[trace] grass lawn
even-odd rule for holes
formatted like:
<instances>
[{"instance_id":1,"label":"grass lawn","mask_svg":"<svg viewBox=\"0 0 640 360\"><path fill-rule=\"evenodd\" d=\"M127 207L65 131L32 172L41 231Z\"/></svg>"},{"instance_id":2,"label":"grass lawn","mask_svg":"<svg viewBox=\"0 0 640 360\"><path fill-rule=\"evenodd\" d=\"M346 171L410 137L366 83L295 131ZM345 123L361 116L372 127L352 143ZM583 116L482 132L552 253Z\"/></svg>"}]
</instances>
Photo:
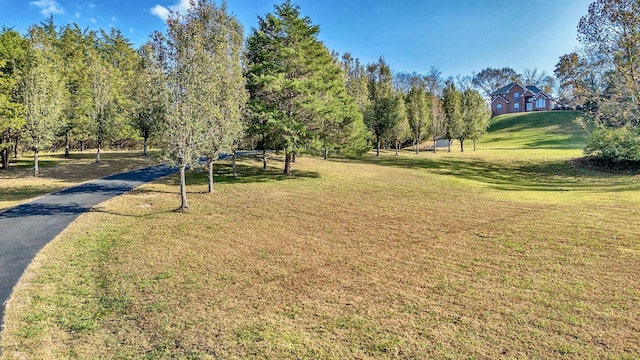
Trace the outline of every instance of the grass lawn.
<instances>
[{"instance_id":1,"label":"grass lawn","mask_svg":"<svg viewBox=\"0 0 640 360\"><path fill-rule=\"evenodd\" d=\"M299 157L294 178L280 176L282 158L271 159L272 168L263 173L258 159L248 158L241 160L238 179L231 178L228 163L219 164L216 194L206 194L206 173L189 173L190 213L172 212L180 204L176 176L169 177L102 204L97 210L82 216L42 251L29 268L7 306L6 323L1 342L5 359L118 358L331 358L497 358L634 359L640 357L640 238L640 188L638 175L604 173L579 167L569 160L582 154L579 149L547 144L517 149L517 139L497 140L508 128L494 130L475 152L403 153L384 152L380 159L370 156L354 161ZM562 136L552 131L557 123L538 126L538 132L549 132L549 137Z\"/></svg>"},{"instance_id":2,"label":"grass lawn","mask_svg":"<svg viewBox=\"0 0 640 360\"><path fill-rule=\"evenodd\" d=\"M25 153L21 159L11 159L9 170L0 170L0 211L4 210L43 195L90 180L105 176L154 164L153 157L142 157L140 151L130 152L102 152L100 164L95 163L96 151L74 152L67 158L61 153L41 155L39 160L40 174L39 178L33 177L33 155Z\"/></svg>"}]
</instances>

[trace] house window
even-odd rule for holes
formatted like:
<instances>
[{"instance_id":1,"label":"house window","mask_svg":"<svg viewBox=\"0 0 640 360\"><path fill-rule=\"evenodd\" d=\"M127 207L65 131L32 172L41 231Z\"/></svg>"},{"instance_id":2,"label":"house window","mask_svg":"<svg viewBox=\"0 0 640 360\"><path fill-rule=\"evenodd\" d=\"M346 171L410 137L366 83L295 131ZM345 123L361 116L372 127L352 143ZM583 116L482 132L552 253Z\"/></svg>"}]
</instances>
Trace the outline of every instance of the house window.
<instances>
[{"instance_id":1,"label":"house window","mask_svg":"<svg viewBox=\"0 0 640 360\"><path fill-rule=\"evenodd\" d=\"M545 99L541 98L539 98L536 103L536 108L545 108Z\"/></svg>"},{"instance_id":2,"label":"house window","mask_svg":"<svg viewBox=\"0 0 640 360\"><path fill-rule=\"evenodd\" d=\"M499 111L503 110L502 109L502 105L503 104L499 103L496 105L496 109Z\"/></svg>"},{"instance_id":3,"label":"house window","mask_svg":"<svg viewBox=\"0 0 640 360\"><path fill-rule=\"evenodd\" d=\"M519 103L514 103L514 112L518 112L520 111L519 107Z\"/></svg>"},{"instance_id":4,"label":"house window","mask_svg":"<svg viewBox=\"0 0 640 360\"><path fill-rule=\"evenodd\" d=\"M514 95L514 99L517 100L518 100L520 96L519 92L515 92Z\"/></svg>"}]
</instances>

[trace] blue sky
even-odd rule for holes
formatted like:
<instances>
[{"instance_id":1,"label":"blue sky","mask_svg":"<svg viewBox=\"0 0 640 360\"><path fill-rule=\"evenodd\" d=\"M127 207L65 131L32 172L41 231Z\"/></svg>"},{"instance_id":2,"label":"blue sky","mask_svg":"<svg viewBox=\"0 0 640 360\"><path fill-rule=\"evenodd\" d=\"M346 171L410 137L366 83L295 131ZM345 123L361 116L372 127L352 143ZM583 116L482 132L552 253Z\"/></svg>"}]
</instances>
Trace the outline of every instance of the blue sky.
<instances>
[{"instance_id":1,"label":"blue sky","mask_svg":"<svg viewBox=\"0 0 640 360\"><path fill-rule=\"evenodd\" d=\"M551 74L560 56L574 50L578 44L576 40L576 27L580 17L586 14L590 0L543 0L529 1L473 0L292 0L301 7L302 14L308 16L321 28L320 39L331 49L341 53L348 51L365 63L373 62L383 55L394 71L427 73L432 66L439 68L444 76L470 75L487 67L511 67L520 73L526 68L537 68ZM137 46L146 40L151 31L164 29L163 15L170 9L181 11L188 5L188 0L0 0L0 24L24 33L29 25L40 22L52 14L57 25L76 22L79 26L94 29L116 27ZM264 0L227 0L228 8L245 27L246 32L257 25L257 17L272 11L274 5L282 1Z\"/></svg>"}]
</instances>

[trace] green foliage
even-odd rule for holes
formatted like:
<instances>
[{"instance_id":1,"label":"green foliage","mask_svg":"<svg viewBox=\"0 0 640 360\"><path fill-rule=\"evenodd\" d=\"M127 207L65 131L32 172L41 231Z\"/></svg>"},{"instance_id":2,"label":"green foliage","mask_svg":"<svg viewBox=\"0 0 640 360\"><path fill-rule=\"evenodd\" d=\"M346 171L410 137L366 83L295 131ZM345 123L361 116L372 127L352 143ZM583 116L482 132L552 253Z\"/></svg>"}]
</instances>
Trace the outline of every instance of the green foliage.
<instances>
[{"instance_id":1,"label":"green foliage","mask_svg":"<svg viewBox=\"0 0 640 360\"><path fill-rule=\"evenodd\" d=\"M447 131L445 137L450 140L452 139L456 139L464 135L465 128L464 125L464 120L462 111L463 103L462 93L456 89L454 82L449 82L443 92L443 108L446 118L447 127L446 127Z\"/></svg>"},{"instance_id":2,"label":"green foliage","mask_svg":"<svg viewBox=\"0 0 640 360\"><path fill-rule=\"evenodd\" d=\"M144 43L139 50L139 60L133 81L132 98L133 98L132 125L139 131L139 135L144 139L144 145L143 154L147 156L147 142L153 133L160 130L162 124L165 120L168 93L165 85L165 79L159 60L153 50L152 43Z\"/></svg>"},{"instance_id":3,"label":"green foliage","mask_svg":"<svg viewBox=\"0 0 640 360\"><path fill-rule=\"evenodd\" d=\"M28 56L28 61L23 78L21 93L23 103L25 107L25 129L27 142L34 151L34 175L39 177L38 160L38 153L47 146L51 144L57 130L61 126L60 118L64 105L64 85L56 67L59 60L53 50L51 38L47 28L35 26L30 29Z\"/></svg>"},{"instance_id":4,"label":"green foliage","mask_svg":"<svg viewBox=\"0 0 640 360\"><path fill-rule=\"evenodd\" d=\"M389 137L393 142L396 148L396 154L401 144L405 141L411 137L411 129L410 125L408 121L406 108L403 94L397 90L394 95L394 99L397 104L396 109L393 114L395 118L393 127L389 131Z\"/></svg>"},{"instance_id":5,"label":"green foliage","mask_svg":"<svg viewBox=\"0 0 640 360\"><path fill-rule=\"evenodd\" d=\"M8 153L13 144L12 140L19 136L24 124L24 107L18 96L18 85L20 84L21 70L26 59L25 53L26 47L26 42L24 38L14 30L3 28L0 34L0 155L2 158L2 167L8 167Z\"/></svg>"},{"instance_id":6,"label":"green foliage","mask_svg":"<svg viewBox=\"0 0 640 360\"><path fill-rule=\"evenodd\" d=\"M474 141L480 139L486 132L489 126L491 115L491 111L483 97L478 91L472 89L468 89L463 92L463 110L464 132L458 138L462 143L465 138L473 139Z\"/></svg>"},{"instance_id":7,"label":"green foliage","mask_svg":"<svg viewBox=\"0 0 640 360\"><path fill-rule=\"evenodd\" d=\"M368 85L370 105L365 114L365 123L374 135L376 142L376 155L380 156L381 141L383 137L387 136L394 127L398 120L402 118L398 113L401 99L394 94L391 70L382 57L381 57L378 62L367 66Z\"/></svg>"},{"instance_id":8,"label":"green foliage","mask_svg":"<svg viewBox=\"0 0 640 360\"><path fill-rule=\"evenodd\" d=\"M427 100L427 96L424 90L424 86L415 83L410 89L406 97L406 108L407 118L416 148L416 153L419 153L419 145L424 136L428 134L432 119L431 120L430 104Z\"/></svg>"},{"instance_id":9,"label":"green foliage","mask_svg":"<svg viewBox=\"0 0 640 360\"><path fill-rule=\"evenodd\" d=\"M631 136L638 133L637 129L640 125L640 7L639 1L597 0L590 5L587 15L582 17L578 26L578 38L584 46L585 56L581 58L577 56L564 56L559 64L559 69L564 76L567 83L573 86L579 96L584 97L589 123L586 129L595 129L590 137L589 145L585 152L614 162L637 161L637 155L635 141ZM630 149L622 149L626 145Z\"/></svg>"},{"instance_id":10,"label":"green foliage","mask_svg":"<svg viewBox=\"0 0 640 360\"><path fill-rule=\"evenodd\" d=\"M337 62L323 43L318 40L319 28L312 24L310 17L302 17L299 8L288 1L275 7L275 11L259 19L259 26L252 31L247 43L247 85L250 95L249 108L252 133L261 135L263 144L268 143L285 150L285 174L290 174L291 153L302 151L316 144L326 149L343 147L347 139L357 135L359 118L355 101L347 93L341 69Z\"/></svg>"},{"instance_id":11,"label":"green foliage","mask_svg":"<svg viewBox=\"0 0 640 360\"><path fill-rule=\"evenodd\" d=\"M94 32L79 29L78 25L74 24L63 27L57 44L57 50L62 60L61 74L65 83L68 100L64 110L63 124L60 135L65 136L65 148L67 155L71 140L87 140L91 138L91 118L92 92L90 76L90 60L88 56L96 41Z\"/></svg>"},{"instance_id":12,"label":"green foliage","mask_svg":"<svg viewBox=\"0 0 640 360\"><path fill-rule=\"evenodd\" d=\"M586 154L596 157L609 162L619 163L631 161L636 162L640 161L640 129L637 127L624 126L626 127L614 128L601 127L591 132L585 151Z\"/></svg>"}]
</instances>

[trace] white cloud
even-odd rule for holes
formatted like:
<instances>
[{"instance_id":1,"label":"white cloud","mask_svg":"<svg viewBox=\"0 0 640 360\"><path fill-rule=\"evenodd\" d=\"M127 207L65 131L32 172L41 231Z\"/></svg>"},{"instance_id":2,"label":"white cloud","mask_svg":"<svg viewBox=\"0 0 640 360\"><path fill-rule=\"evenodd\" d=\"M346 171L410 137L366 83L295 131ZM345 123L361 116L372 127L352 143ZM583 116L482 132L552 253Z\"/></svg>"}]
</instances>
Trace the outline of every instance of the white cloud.
<instances>
[{"instance_id":1,"label":"white cloud","mask_svg":"<svg viewBox=\"0 0 640 360\"><path fill-rule=\"evenodd\" d=\"M179 0L178 4L168 6L168 8L164 6L158 4L151 8L150 12L165 21L169 18L170 11L176 12L182 14L186 13L190 7L190 0Z\"/></svg>"},{"instance_id":2,"label":"white cloud","mask_svg":"<svg viewBox=\"0 0 640 360\"><path fill-rule=\"evenodd\" d=\"M164 21L166 21L169 15L169 10L163 6L159 5L155 5L152 9L151 7L151 13L157 16L163 20Z\"/></svg>"},{"instance_id":3,"label":"white cloud","mask_svg":"<svg viewBox=\"0 0 640 360\"><path fill-rule=\"evenodd\" d=\"M133 27L129 27L129 31L130 33L134 33L134 28Z\"/></svg>"},{"instance_id":4,"label":"white cloud","mask_svg":"<svg viewBox=\"0 0 640 360\"><path fill-rule=\"evenodd\" d=\"M112 16L111 19L111 21L116 22L119 20L114 16Z\"/></svg>"},{"instance_id":5,"label":"white cloud","mask_svg":"<svg viewBox=\"0 0 640 360\"><path fill-rule=\"evenodd\" d=\"M90 18L90 20L93 24L97 24L97 22L95 18Z\"/></svg>"},{"instance_id":6,"label":"white cloud","mask_svg":"<svg viewBox=\"0 0 640 360\"><path fill-rule=\"evenodd\" d=\"M64 13L64 9L54 0L39 0L35 1L30 1L29 4L36 7L40 8L40 13L46 17L55 14L60 14Z\"/></svg>"},{"instance_id":7,"label":"white cloud","mask_svg":"<svg viewBox=\"0 0 640 360\"><path fill-rule=\"evenodd\" d=\"M75 12L74 17L74 18L79 19L81 17L81 13L79 12Z\"/></svg>"}]
</instances>

